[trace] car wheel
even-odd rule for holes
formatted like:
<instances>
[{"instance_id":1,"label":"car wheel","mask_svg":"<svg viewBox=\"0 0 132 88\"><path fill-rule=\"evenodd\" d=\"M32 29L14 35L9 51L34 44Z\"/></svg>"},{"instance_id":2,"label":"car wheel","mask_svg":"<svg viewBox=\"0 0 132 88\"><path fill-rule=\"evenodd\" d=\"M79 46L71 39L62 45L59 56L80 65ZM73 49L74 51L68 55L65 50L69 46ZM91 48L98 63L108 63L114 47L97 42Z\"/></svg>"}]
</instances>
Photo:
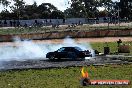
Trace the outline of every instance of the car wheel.
<instances>
[{"instance_id":1,"label":"car wheel","mask_svg":"<svg viewBox=\"0 0 132 88\"><path fill-rule=\"evenodd\" d=\"M54 55L50 56L50 58L48 59L53 60L56 58L53 56Z\"/></svg>"}]
</instances>

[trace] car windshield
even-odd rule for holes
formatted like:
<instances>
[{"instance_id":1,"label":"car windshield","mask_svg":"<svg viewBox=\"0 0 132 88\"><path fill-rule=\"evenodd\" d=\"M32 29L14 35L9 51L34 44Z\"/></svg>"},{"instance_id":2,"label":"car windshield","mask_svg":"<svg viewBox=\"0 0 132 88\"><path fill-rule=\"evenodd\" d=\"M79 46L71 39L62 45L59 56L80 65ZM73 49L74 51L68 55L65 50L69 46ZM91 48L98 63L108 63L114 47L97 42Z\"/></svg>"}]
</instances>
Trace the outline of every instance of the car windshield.
<instances>
[{"instance_id":1,"label":"car windshield","mask_svg":"<svg viewBox=\"0 0 132 88\"><path fill-rule=\"evenodd\" d=\"M77 51L82 51L82 49L78 47L75 47L75 49L79 50Z\"/></svg>"}]
</instances>

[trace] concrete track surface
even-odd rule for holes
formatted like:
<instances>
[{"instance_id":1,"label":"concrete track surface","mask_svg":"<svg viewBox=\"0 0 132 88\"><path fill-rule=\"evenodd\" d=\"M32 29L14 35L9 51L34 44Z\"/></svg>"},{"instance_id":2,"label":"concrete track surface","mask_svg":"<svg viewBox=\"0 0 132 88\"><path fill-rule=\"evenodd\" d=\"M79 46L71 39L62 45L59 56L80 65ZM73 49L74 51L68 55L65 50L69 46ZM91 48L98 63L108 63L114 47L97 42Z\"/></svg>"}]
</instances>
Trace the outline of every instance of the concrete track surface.
<instances>
[{"instance_id":1,"label":"concrete track surface","mask_svg":"<svg viewBox=\"0 0 132 88\"><path fill-rule=\"evenodd\" d=\"M98 66L107 64L128 64L132 62L123 61L119 60L114 60L111 58L120 58L122 57L114 56L96 56L98 57L93 57L85 60L83 61L77 61L63 60L57 61L59 60L53 61L45 60L41 59L37 60L33 60L19 61L5 61L1 62L0 67L1 71L6 70L16 70L31 69L44 69L55 68L70 67L86 66L90 65L94 65Z\"/></svg>"}]
</instances>

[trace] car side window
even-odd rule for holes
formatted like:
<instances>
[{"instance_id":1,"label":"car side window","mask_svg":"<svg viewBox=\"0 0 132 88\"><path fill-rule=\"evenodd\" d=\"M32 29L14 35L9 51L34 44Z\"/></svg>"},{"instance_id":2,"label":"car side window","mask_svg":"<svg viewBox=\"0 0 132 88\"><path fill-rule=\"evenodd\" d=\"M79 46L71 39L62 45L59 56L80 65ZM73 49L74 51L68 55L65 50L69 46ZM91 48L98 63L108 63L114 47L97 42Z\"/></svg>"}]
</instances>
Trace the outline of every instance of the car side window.
<instances>
[{"instance_id":1,"label":"car side window","mask_svg":"<svg viewBox=\"0 0 132 88\"><path fill-rule=\"evenodd\" d=\"M67 52L71 50L69 48L65 48L64 52L65 51Z\"/></svg>"},{"instance_id":2,"label":"car side window","mask_svg":"<svg viewBox=\"0 0 132 88\"><path fill-rule=\"evenodd\" d=\"M56 51L60 52L63 52L65 49L66 48L61 48Z\"/></svg>"},{"instance_id":3,"label":"car side window","mask_svg":"<svg viewBox=\"0 0 132 88\"><path fill-rule=\"evenodd\" d=\"M75 51L72 47L70 50L71 52L75 52Z\"/></svg>"}]
</instances>

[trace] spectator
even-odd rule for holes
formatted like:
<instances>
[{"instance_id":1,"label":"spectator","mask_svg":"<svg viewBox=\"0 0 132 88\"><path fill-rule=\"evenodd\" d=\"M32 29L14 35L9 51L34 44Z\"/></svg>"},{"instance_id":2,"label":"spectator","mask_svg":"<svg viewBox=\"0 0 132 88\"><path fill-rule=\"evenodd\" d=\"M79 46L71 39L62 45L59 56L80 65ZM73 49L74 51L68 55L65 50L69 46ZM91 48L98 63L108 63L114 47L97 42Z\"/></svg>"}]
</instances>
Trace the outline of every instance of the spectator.
<instances>
[{"instance_id":1,"label":"spectator","mask_svg":"<svg viewBox=\"0 0 132 88\"><path fill-rule=\"evenodd\" d=\"M79 25L83 25L83 24L79 19Z\"/></svg>"},{"instance_id":2,"label":"spectator","mask_svg":"<svg viewBox=\"0 0 132 88\"><path fill-rule=\"evenodd\" d=\"M2 27L2 21L0 21L0 27Z\"/></svg>"},{"instance_id":3,"label":"spectator","mask_svg":"<svg viewBox=\"0 0 132 88\"><path fill-rule=\"evenodd\" d=\"M14 20L13 22L13 26L16 27L16 21Z\"/></svg>"},{"instance_id":4,"label":"spectator","mask_svg":"<svg viewBox=\"0 0 132 88\"><path fill-rule=\"evenodd\" d=\"M27 23L25 23L24 25L25 29L27 27Z\"/></svg>"},{"instance_id":5,"label":"spectator","mask_svg":"<svg viewBox=\"0 0 132 88\"><path fill-rule=\"evenodd\" d=\"M17 27L21 26L20 25L19 19L17 22Z\"/></svg>"},{"instance_id":6,"label":"spectator","mask_svg":"<svg viewBox=\"0 0 132 88\"><path fill-rule=\"evenodd\" d=\"M104 22L108 22L107 21L106 17L103 18Z\"/></svg>"},{"instance_id":7,"label":"spectator","mask_svg":"<svg viewBox=\"0 0 132 88\"><path fill-rule=\"evenodd\" d=\"M52 20L50 18L50 23L52 23Z\"/></svg>"},{"instance_id":8,"label":"spectator","mask_svg":"<svg viewBox=\"0 0 132 88\"><path fill-rule=\"evenodd\" d=\"M52 25L52 20L50 18L50 25Z\"/></svg>"},{"instance_id":9,"label":"spectator","mask_svg":"<svg viewBox=\"0 0 132 88\"><path fill-rule=\"evenodd\" d=\"M36 25L38 23L36 19L35 22Z\"/></svg>"},{"instance_id":10,"label":"spectator","mask_svg":"<svg viewBox=\"0 0 132 88\"><path fill-rule=\"evenodd\" d=\"M4 27L7 27L7 22L8 21L4 20Z\"/></svg>"},{"instance_id":11,"label":"spectator","mask_svg":"<svg viewBox=\"0 0 132 88\"><path fill-rule=\"evenodd\" d=\"M12 21L10 21L10 25L12 28Z\"/></svg>"},{"instance_id":12,"label":"spectator","mask_svg":"<svg viewBox=\"0 0 132 88\"><path fill-rule=\"evenodd\" d=\"M122 42L122 40L120 38L117 42L118 46L119 47Z\"/></svg>"},{"instance_id":13,"label":"spectator","mask_svg":"<svg viewBox=\"0 0 132 88\"><path fill-rule=\"evenodd\" d=\"M48 20L46 18L45 23L46 21L46 25L47 27Z\"/></svg>"},{"instance_id":14,"label":"spectator","mask_svg":"<svg viewBox=\"0 0 132 88\"><path fill-rule=\"evenodd\" d=\"M63 19L63 24L65 24L65 19Z\"/></svg>"}]
</instances>

